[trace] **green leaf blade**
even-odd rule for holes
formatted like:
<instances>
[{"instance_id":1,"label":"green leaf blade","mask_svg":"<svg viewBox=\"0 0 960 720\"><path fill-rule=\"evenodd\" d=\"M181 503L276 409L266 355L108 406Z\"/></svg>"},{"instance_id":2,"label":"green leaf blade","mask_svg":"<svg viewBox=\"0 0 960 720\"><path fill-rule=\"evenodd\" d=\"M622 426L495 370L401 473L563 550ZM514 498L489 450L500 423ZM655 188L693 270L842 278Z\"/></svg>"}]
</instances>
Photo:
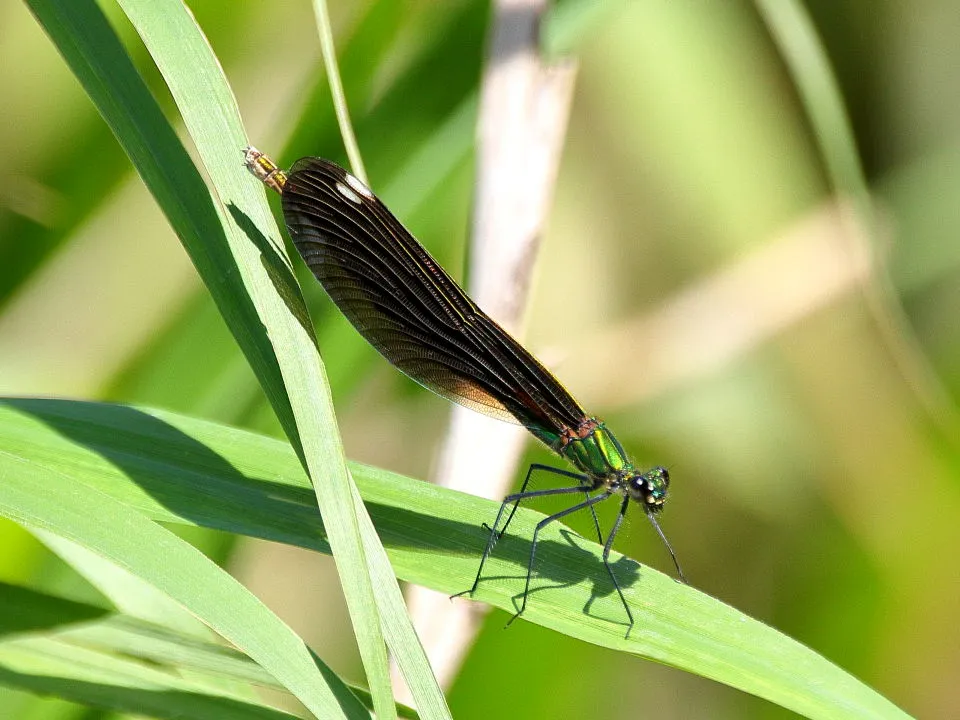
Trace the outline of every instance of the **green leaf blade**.
<instances>
[{"instance_id":1,"label":"green leaf blade","mask_svg":"<svg viewBox=\"0 0 960 720\"><path fill-rule=\"evenodd\" d=\"M611 559L637 621L628 637L622 608L614 596L600 558L602 548L562 527L544 533L538 556L538 582L523 619L593 644L641 656L722 682L813 718L907 718L906 714L839 667L782 633L691 587L613 552ZM284 537L293 544L323 551L326 545L318 532L318 512L310 506L306 479L294 453L283 442L176 414L100 404L44 400L8 400L0 406L0 448L17 455L39 454L36 448L48 448L39 460L65 474L82 476L84 482L100 491L138 504L141 511L158 520L225 524L239 501L253 506L278 498L290 509L301 506L303 513L267 512L233 525L253 537ZM350 466L398 577L451 594L469 587L486 537L480 523L491 521L498 504L360 464ZM523 582L531 532L542 514L522 509L489 562L488 580L482 583L475 598L512 612ZM162 482L167 486L163 501L137 490ZM96 462L96 456L128 458L123 468ZM217 492L198 497L195 485L215 487ZM144 457L144 447L154 447L154 457Z\"/></svg>"}]
</instances>

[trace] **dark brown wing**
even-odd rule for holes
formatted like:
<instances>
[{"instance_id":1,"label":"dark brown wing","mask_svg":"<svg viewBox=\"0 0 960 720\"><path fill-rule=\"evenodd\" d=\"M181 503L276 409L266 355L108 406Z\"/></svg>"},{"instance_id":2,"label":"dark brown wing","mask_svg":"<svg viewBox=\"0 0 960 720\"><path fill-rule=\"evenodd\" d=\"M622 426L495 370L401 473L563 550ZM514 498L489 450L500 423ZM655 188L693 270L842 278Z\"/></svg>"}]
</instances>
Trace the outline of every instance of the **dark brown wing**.
<instances>
[{"instance_id":1,"label":"dark brown wing","mask_svg":"<svg viewBox=\"0 0 960 720\"><path fill-rule=\"evenodd\" d=\"M556 379L531 354L478 307L371 191L341 167L319 158L303 158L294 165L282 190L282 205L286 223L296 248L335 303L363 336L394 365L418 383L453 401L496 418L522 423L550 445L564 427L578 427L586 413Z\"/></svg>"}]
</instances>

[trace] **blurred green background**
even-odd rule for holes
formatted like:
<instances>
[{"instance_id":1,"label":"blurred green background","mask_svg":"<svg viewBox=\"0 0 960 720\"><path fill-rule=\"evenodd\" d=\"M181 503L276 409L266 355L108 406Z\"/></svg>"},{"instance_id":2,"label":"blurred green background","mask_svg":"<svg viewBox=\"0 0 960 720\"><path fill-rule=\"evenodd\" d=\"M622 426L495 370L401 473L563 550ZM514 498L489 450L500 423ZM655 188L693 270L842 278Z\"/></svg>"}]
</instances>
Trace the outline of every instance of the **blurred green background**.
<instances>
[{"instance_id":1,"label":"blurred green background","mask_svg":"<svg viewBox=\"0 0 960 720\"><path fill-rule=\"evenodd\" d=\"M588 409L604 417L639 461L668 465L675 481L664 525L694 585L812 647L918 717L951 717L960 712L960 570L952 555L960 543L960 445L955 405L960 392L960 201L960 7L948 1L806 3L838 77L880 219L867 241L888 264L895 304L870 304L854 269L857 249L829 220L834 194L798 94L757 9L749 2L612 2L575 46L581 64L556 196L531 299L528 341ZM266 401L175 237L103 122L23 5L0 4L0 156L0 392L137 402L280 434ZM331 2L344 82L373 187L444 264L462 277L471 196L473 125L489 15L485 2ZM454 717L580 718L784 718L788 712L712 682L576 641L522 622L503 633L504 613L493 612L449 695ZM343 159L308 3L189 2L232 82L252 140L286 164L305 153ZM448 413L447 403L421 390L382 362L308 281L307 286L349 456L417 477L428 476ZM189 537L233 571L347 677L361 676L331 560L286 547L197 532ZM17 526L0 521L0 581L87 592L65 566ZM0 706L14 718L93 718L101 714L0 689ZM645 523L637 522L617 539L620 551L667 570L670 563ZM147 55L115 6L103 4L168 111L173 107ZM891 339L879 329L900 307L910 330ZM531 445L527 459L548 460L548 453Z\"/></svg>"}]
</instances>

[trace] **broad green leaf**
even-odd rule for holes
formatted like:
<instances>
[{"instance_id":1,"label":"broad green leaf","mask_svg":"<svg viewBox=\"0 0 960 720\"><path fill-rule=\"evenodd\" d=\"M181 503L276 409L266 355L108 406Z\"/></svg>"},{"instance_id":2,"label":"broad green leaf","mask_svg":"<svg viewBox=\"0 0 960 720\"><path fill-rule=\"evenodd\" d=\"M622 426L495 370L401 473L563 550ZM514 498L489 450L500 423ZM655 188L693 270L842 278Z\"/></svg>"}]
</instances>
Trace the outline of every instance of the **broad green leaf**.
<instances>
[{"instance_id":1,"label":"broad green leaf","mask_svg":"<svg viewBox=\"0 0 960 720\"><path fill-rule=\"evenodd\" d=\"M300 638L245 588L189 544L133 508L59 471L43 466L30 457L19 456L0 450L0 514L31 529L44 530L83 546L146 581L204 620L212 629L246 653L281 682L319 717L366 717L366 711L349 689L311 653Z\"/></svg>"},{"instance_id":2,"label":"broad green leaf","mask_svg":"<svg viewBox=\"0 0 960 720\"><path fill-rule=\"evenodd\" d=\"M0 405L0 448L14 458L28 458L159 521L198 524L328 552L327 541L307 481L292 449L277 440L174 414L101 404L20 399ZM637 622L628 636L621 608L600 560L602 548L559 525L546 530L539 546L534 590L523 619L592 643L641 656L716 680L764 698L811 718L906 718L902 711L812 650L715 599L616 553L610 556ZM491 521L498 507L495 503L354 463L350 467L399 578L451 593L470 587L486 537L480 523ZM543 515L526 509L519 511L510 534L499 543L475 598L514 613L522 589L532 528Z\"/></svg>"},{"instance_id":3,"label":"broad green leaf","mask_svg":"<svg viewBox=\"0 0 960 720\"><path fill-rule=\"evenodd\" d=\"M98 607L0 582L0 684L120 712L184 720L209 720L213 718L295 718L260 699L260 688L284 695L289 706L294 700L277 681L246 656L230 647ZM416 713L406 707L397 707L400 717L417 718ZM353 691L369 706L369 693L353 687Z\"/></svg>"}]
</instances>

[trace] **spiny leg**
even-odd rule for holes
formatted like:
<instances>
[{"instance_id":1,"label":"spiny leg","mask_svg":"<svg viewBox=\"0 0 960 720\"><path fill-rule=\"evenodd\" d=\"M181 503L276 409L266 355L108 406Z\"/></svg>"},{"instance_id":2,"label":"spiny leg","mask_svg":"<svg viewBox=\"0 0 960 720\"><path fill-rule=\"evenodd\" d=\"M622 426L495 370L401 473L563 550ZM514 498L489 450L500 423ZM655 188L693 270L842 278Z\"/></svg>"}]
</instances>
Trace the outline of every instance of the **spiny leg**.
<instances>
[{"instance_id":1,"label":"spiny leg","mask_svg":"<svg viewBox=\"0 0 960 720\"><path fill-rule=\"evenodd\" d=\"M631 629L634 624L634 619L631 611L626 601L619 583L609 562L609 556L613 543L614 539L622 524L630 501L628 497L624 497L616 520L604 545L602 557L603 563L606 568L616 590L620 598L629 620L629 625Z\"/></svg>"},{"instance_id":2,"label":"spiny leg","mask_svg":"<svg viewBox=\"0 0 960 720\"><path fill-rule=\"evenodd\" d=\"M588 492L593 489L591 484L590 486L583 484L589 481L588 476L582 474L564 470L543 464L535 463L529 466L525 479L520 490L517 494L508 497L504 502L508 501L509 497L517 497L510 514L506 522L500 532L501 537L506 532L507 528L512 520L521 500L527 498L526 489L534 471L540 470L571 478L580 481L585 496L589 497ZM600 533L599 523L595 513L591 508L599 537Z\"/></svg>"},{"instance_id":3,"label":"spiny leg","mask_svg":"<svg viewBox=\"0 0 960 720\"><path fill-rule=\"evenodd\" d=\"M506 531L515 514L520 502L525 499L532 497L538 497L541 491L525 492L534 471L539 470L544 470L580 481L582 488L584 482L588 480L587 476L541 464L535 463L529 466L525 479L518 493L509 495L503 500L492 528L484 523L483 527L490 531L488 538L474 582L470 589L454 594L449 597L454 598L473 593L478 586L484 565L499 539ZM513 505L509 515L501 530L497 530L505 509L512 501ZM594 520L599 535L600 531L598 522L594 511ZM561 491L567 492L566 488Z\"/></svg>"},{"instance_id":4,"label":"spiny leg","mask_svg":"<svg viewBox=\"0 0 960 720\"><path fill-rule=\"evenodd\" d=\"M590 500L590 492L594 490L596 486L592 482L588 475L576 473L549 466L538 464L531 465L531 470L535 467L541 470L580 480L585 500ZM603 543L603 535L599 524L599 520L593 505L588 505L593 520L599 543ZM528 471L528 478L531 472ZM502 532L506 530L505 526Z\"/></svg>"},{"instance_id":5,"label":"spiny leg","mask_svg":"<svg viewBox=\"0 0 960 720\"><path fill-rule=\"evenodd\" d=\"M672 546L669 542L656 519L655 515L649 510L647 510L647 516L666 547L675 565L678 575L678 580L684 584L689 584L685 577Z\"/></svg>"},{"instance_id":6,"label":"spiny leg","mask_svg":"<svg viewBox=\"0 0 960 720\"><path fill-rule=\"evenodd\" d=\"M508 496L502 502L495 520L490 532L473 584L470 588L450 596L451 599L462 596L466 594L471 594L475 591L479 584L485 562L491 553L500 535L497 530L500 521L506 508L511 501L512 496Z\"/></svg>"},{"instance_id":7,"label":"spiny leg","mask_svg":"<svg viewBox=\"0 0 960 720\"><path fill-rule=\"evenodd\" d=\"M593 520L598 539L598 542L602 543L603 539L602 532L600 527L599 520L593 505L588 505ZM590 500L589 490L585 488L584 493L585 500Z\"/></svg>"},{"instance_id":8,"label":"spiny leg","mask_svg":"<svg viewBox=\"0 0 960 720\"><path fill-rule=\"evenodd\" d=\"M510 515L511 519L518 503L524 500L529 499L583 491L583 486L579 485L574 487L549 489L517 493L508 496L503 500L492 528L488 537L488 541L482 556L474 582L470 589L451 595L451 598L473 593L478 586L484 565L499 538L507 528L505 523L503 531L497 531L500 521L507 506L514 502L514 507ZM586 502L576 507L587 507Z\"/></svg>"},{"instance_id":9,"label":"spiny leg","mask_svg":"<svg viewBox=\"0 0 960 720\"><path fill-rule=\"evenodd\" d=\"M532 537L530 554L528 564L528 570L520 610L507 622L508 626L525 611L533 568L539 532L548 524L580 510L591 507L611 496L612 492L608 490L599 495L591 497L586 500L546 518L538 523ZM577 492L582 488L568 488L567 492Z\"/></svg>"}]
</instances>

